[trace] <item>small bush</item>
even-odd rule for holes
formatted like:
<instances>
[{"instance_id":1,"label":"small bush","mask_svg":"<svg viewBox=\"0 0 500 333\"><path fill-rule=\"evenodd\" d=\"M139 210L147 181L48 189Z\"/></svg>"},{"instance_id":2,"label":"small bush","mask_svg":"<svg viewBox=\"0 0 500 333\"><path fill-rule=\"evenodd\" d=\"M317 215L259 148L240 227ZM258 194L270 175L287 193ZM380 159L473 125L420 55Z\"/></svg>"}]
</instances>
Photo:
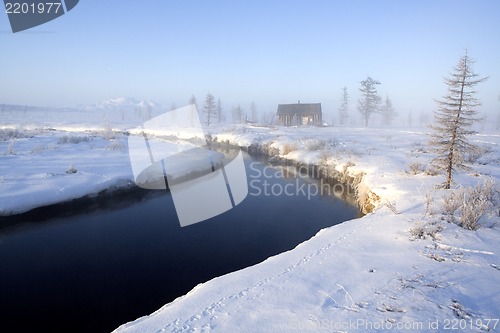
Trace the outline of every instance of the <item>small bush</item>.
<instances>
[{"instance_id":1,"label":"small bush","mask_svg":"<svg viewBox=\"0 0 500 333\"><path fill-rule=\"evenodd\" d=\"M425 169L425 174L431 176L435 176L439 174L439 170L433 166L431 165L430 165L426 168Z\"/></svg>"},{"instance_id":2,"label":"small bush","mask_svg":"<svg viewBox=\"0 0 500 333\"><path fill-rule=\"evenodd\" d=\"M58 144L65 144L69 143L74 144L78 144L82 142L89 142L90 140L91 139L87 136L64 135L58 139Z\"/></svg>"},{"instance_id":3,"label":"small bush","mask_svg":"<svg viewBox=\"0 0 500 333\"><path fill-rule=\"evenodd\" d=\"M15 139L25 138L26 136L26 134L24 132L17 129L0 129L0 141L7 141Z\"/></svg>"},{"instance_id":4,"label":"small bush","mask_svg":"<svg viewBox=\"0 0 500 333\"><path fill-rule=\"evenodd\" d=\"M444 213L448 216L448 221L456 223L464 229L473 230L477 230L480 226L480 221L483 216L489 212L494 205L496 200L495 197L495 183L492 181L487 181L474 187L462 188L457 189L444 198ZM455 216L458 211L458 218Z\"/></svg>"},{"instance_id":5,"label":"small bush","mask_svg":"<svg viewBox=\"0 0 500 333\"><path fill-rule=\"evenodd\" d=\"M483 215L485 215L492 205L492 189L486 183L472 188L467 188L464 192L463 203L460 209L461 213L459 220L459 225L464 228L470 230L475 230L479 228L479 221Z\"/></svg>"},{"instance_id":6,"label":"small bush","mask_svg":"<svg viewBox=\"0 0 500 333\"><path fill-rule=\"evenodd\" d=\"M398 210L397 209L396 202L394 201L388 201L388 200L383 204L392 211L395 215L399 215L400 214Z\"/></svg>"},{"instance_id":7,"label":"small bush","mask_svg":"<svg viewBox=\"0 0 500 333\"><path fill-rule=\"evenodd\" d=\"M425 198L425 207L424 216L428 215L431 216L435 214L434 207L433 209L433 205L435 198L435 194L436 194L435 190L429 190L431 191L427 191L424 196Z\"/></svg>"},{"instance_id":8,"label":"small bush","mask_svg":"<svg viewBox=\"0 0 500 333\"><path fill-rule=\"evenodd\" d=\"M110 150L119 151L117 150L122 150L124 148L124 144L120 141L112 141L106 148Z\"/></svg>"},{"instance_id":9,"label":"small bush","mask_svg":"<svg viewBox=\"0 0 500 333\"><path fill-rule=\"evenodd\" d=\"M77 173L77 170L72 164L66 171L67 174L72 174Z\"/></svg>"},{"instance_id":10,"label":"small bush","mask_svg":"<svg viewBox=\"0 0 500 333\"><path fill-rule=\"evenodd\" d=\"M426 150L424 145L419 141L414 141L416 142L413 142L411 146L412 146L411 151L413 153L425 154L429 152Z\"/></svg>"},{"instance_id":11,"label":"small bush","mask_svg":"<svg viewBox=\"0 0 500 333\"><path fill-rule=\"evenodd\" d=\"M109 140L116 139L117 136L115 132L109 124L106 124L103 129L99 132L99 135L103 137L104 139Z\"/></svg>"},{"instance_id":12,"label":"small bush","mask_svg":"<svg viewBox=\"0 0 500 333\"><path fill-rule=\"evenodd\" d=\"M433 240L438 240L439 238L439 234L443 229L442 225L434 223L423 223L418 225L411 229L410 230L410 239L413 240L424 240L429 238Z\"/></svg>"},{"instance_id":13,"label":"small bush","mask_svg":"<svg viewBox=\"0 0 500 333\"><path fill-rule=\"evenodd\" d=\"M450 195L443 198L444 202L443 206L445 215L447 216L447 220L452 223L455 222L455 214L462 204L460 200L461 194L459 191L455 191L450 194Z\"/></svg>"},{"instance_id":14,"label":"small bush","mask_svg":"<svg viewBox=\"0 0 500 333\"><path fill-rule=\"evenodd\" d=\"M307 139L303 141L304 147L309 151L319 151L325 148L326 144L327 143L323 141L318 139Z\"/></svg>"},{"instance_id":15,"label":"small bush","mask_svg":"<svg viewBox=\"0 0 500 333\"><path fill-rule=\"evenodd\" d=\"M303 139L302 142L305 148L306 149L310 151L319 151L335 147L339 144L338 143L336 139L332 138L325 140L314 138L306 138L308 139Z\"/></svg>"},{"instance_id":16,"label":"small bush","mask_svg":"<svg viewBox=\"0 0 500 333\"><path fill-rule=\"evenodd\" d=\"M420 162L416 161L417 162L412 162L408 164L408 168L409 168L408 172L411 174L416 175L424 171L425 170L425 166Z\"/></svg>"}]
</instances>

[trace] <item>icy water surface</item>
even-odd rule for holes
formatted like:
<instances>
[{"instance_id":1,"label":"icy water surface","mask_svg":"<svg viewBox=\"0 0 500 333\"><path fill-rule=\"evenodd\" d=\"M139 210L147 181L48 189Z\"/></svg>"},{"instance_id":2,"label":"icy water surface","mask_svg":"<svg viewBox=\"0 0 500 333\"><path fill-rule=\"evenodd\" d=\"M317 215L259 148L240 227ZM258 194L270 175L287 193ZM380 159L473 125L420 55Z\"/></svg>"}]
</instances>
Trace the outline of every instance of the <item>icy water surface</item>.
<instances>
[{"instance_id":1,"label":"icy water surface","mask_svg":"<svg viewBox=\"0 0 500 333\"><path fill-rule=\"evenodd\" d=\"M196 285L223 274L256 264L271 256L290 249L313 236L321 229L360 216L359 211L353 205L328 194L327 185L323 184L323 195L313 193L319 181L269 167L245 155L249 185L249 194L243 203L222 215L200 223L180 228L170 193L135 189L121 193L44 208L31 213L9 218L0 218L0 314L2 331L109 332L127 322L148 314L192 289Z\"/></svg>"}]
</instances>

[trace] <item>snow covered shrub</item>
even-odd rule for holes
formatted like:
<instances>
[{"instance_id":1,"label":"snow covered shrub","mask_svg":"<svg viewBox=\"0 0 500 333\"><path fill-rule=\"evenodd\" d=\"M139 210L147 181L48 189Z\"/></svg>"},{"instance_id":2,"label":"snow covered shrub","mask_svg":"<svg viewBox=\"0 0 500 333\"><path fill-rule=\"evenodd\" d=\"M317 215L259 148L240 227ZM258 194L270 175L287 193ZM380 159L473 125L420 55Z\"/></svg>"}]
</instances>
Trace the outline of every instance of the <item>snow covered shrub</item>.
<instances>
[{"instance_id":1,"label":"snow covered shrub","mask_svg":"<svg viewBox=\"0 0 500 333\"><path fill-rule=\"evenodd\" d=\"M356 150L351 147L345 147L345 148L338 150L339 154L345 155L346 156L350 158L356 157L360 157L364 154Z\"/></svg>"},{"instance_id":2,"label":"snow covered shrub","mask_svg":"<svg viewBox=\"0 0 500 333\"><path fill-rule=\"evenodd\" d=\"M327 139L329 140L325 140L314 138L306 138L302 140L302 142L305 148L309 151L317 151L324 150L330 148L336 147L338 144L337 140L333 138Z\"/></svg>"},{"instance_id":3,"label":"snow covered shrub","mask_svg":"<svg viewBox=\"0 0 500 333\"><path fill-rule=\"evenodd\" d=\"M475 187L465 189L464 193L463 202L461 209L461 214L459 220L459 225L465 229L476 230L480 227L479 221L490 209L493 205L494 189L494 185L492 181L488 181L483 184L480 184Z\"/></svg>"},{"instance_id":4,"label":"snow covered shrub","mask_svg":"<svg viewBox=\"0 0 500 333\"><path fill-rule=\"evenodd\" d=\"M107 140L111 140L116 138L116 134L113 130L109 124L105 124L104 128L100 131L99 135L103 137L103 138Z\"/></svg>"},{"instance_id":5,"label":"snow covered shrub","mask_svg":"<svg viewBox=\"0 0 500 333\"><path fill-rule=\"evenodd\" d=\"M431 209L434 202L435 195L436 193L435 189L433 190L428 191L425 193L425 197L424 208L425 206L424 216L428 216L427 215L431 216L435 214L435 213L434 209Z\"/></svg>"},{"instance_id":6,"label":"snow covered shrub","mask_svg":"<svg viewBox=\"0 0 500 333\"><path fill-rule=\"evenodd\" d=\"M58 139L58 144L68 144L66 143L78 144L82 142L86 142L90 141L90 138L86 136L66 135L64 135Z\"/></svg>"},{"instance_id":7,"label":"snow covered shrub","mask_svg":"<svg viewBox=\"0 0 500 333\"><path fill-rule=\"evenodd\" d=\"M66 171L67 174L72 174L77 173L77 170L72 164Z\"/></svg>"},{"instance_id":8,"label":"snow covered shrub","mask_svg":"<svg viewBox=\"0 0 500 333\"><path fill-rule=\"evenodd\" d=\"M489 180L475 186L476 187L460 188L455 190L449 195L444 197L444 212L448 217L448 221L457 223L460 226L465 229L472 230L477 230L480 226L480 221L483 216L490 212L496 201L496 196L495 183ZM455 217L457 211L458 213L458 219Z\"/></svg>"},{"instance_id":9,"label":"snow covered shrub","mask_svg":"<svg viewBox=\"0 0 500 333\"><path fill-rule=\"evenodd\" d=\"M428 152L425 146L419 141L416 141L411 144L411 153L413 153L415 155L425 154L428 153Z\"/></svg>"},{"instance_id":10,"label":"snow covered shrub","mask_svg":"<svg viewBox=\"0 0 500 333\"><path fill-rule=\"evenodd\" d=\"M0 141L7 141L26 137L26 135L24 132L17 129L11 129L7 128L5 129L0 129Z\"/></svg>"},{"instance_id":11,"label":"snow covered shrub","mask_svg":"<svg viewBox=\"0 0 500 333\"><path fill-rule=\"evenodd\" d=\"M122 150L124 148L124 144L120 141L111 141L110 143L106 148L110 150Z\"/></svg>"},{"instance_id":12,"label":"snow covered shrub","mask_svg":"<svg viewBox=\"0 0 500 333\"><path fill-rule=\"evenodd\" d=\"M400 214L398 210L397 211L396 202L394 201L388 201L388 200L383 204L392 211L395 215L399 215Z\"/></svg>"},{"instance_id":13,"label":"snow covered shrub","mask_svg":"<svg viewBox=\"0 0 500 333\"><path fill-rule=\"evenodd\" d=\"M426 168L425 169L425 174L431 176L435 176L439 174L439 170L433 166L431 165L430 165Z\"/></svg>"},{"instance_id":14,"label":"snow covered shrub","mask_svg":"<svg viewBox=\"0 0 500 333\"><path fill-rule=\"evenodd\" d=\"M420 162L417 161L413 162L408 163L409 173L415 175L416 175L424 171L425 170L425 166Z\"/></svg>"},{"instance_id":15,"label":"snow covered shrub","mask_svg":"<svg viewBox=\"0 0 500 333\"><path fill-rule=\"evenodd\" d=\"M314 139L310 138L312 139L307 139L303 140L304 147L309 151L319 151L326 148L326 142L318 139Z\"/></svg>"},{"instance_id":16,"label":"snow covered shrub","mask_svg":"<svg viewBox=\"0 0 500 333\"><path fill-rule=\"evenodd\" d=\"M427 222L425 223L421 223L416 226L409 231L411 240L424 240L429 238L433 240L439 240L439 234L443 229L442 225L432 222Z\"/></svg>"},{"instance_id":17,"label":"snow covered shrub","mask_svg":"<svg viewBox=\"0 0 500 333\"><path fill-rule=\"evenodd\" d=\"M460 190L453 191L450 195L443 197L444 203L443 202L444 213L447 217L447 221L452 223L455 222L455 213L461 205L463 203L459 200L462 196L462 189L458 189Z\"/></svg>"}]
</instances>

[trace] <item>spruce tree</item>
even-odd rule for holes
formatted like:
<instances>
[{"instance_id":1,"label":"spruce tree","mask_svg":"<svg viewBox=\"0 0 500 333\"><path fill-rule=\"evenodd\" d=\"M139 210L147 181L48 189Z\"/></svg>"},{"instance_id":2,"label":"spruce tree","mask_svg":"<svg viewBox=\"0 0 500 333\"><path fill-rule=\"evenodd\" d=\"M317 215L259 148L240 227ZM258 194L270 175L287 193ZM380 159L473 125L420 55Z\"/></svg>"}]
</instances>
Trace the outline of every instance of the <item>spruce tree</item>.
<instances>
[{"instance_id":1,"label":"spruce tree","mask_svg":"<svg viewBox=\"0 0 500 333\"><path fill-rule=\"evenodd\" d=\"M206 119L206 125L209 126L213 122L212 119L217 119L216 110L215 98L212 94L208 93L205 98L204 111Z\"/></svg>"},{"instance_id":2,"label":"spruce tree","mask_svg":"<svg viewBox=\"0 0 500 333\"><path fill-rule=\"evenodd\" d=\"M390 100L388 96L386 96L386 100L385 98L384 104L381 109L381 112L384 120L384 124L390 126L392 125L392 122L397 115L397 114L394 109L392 101Z\"/></svg>"},{"instance_id":3,"label":"spruce tree","mask_svg":"<svg viewBox=\"0 0 500 333\"><path fill-rule=\"evenodd\" d=\"M358 109L362 115L364 119L365 128L368 126L369 119L371 114L379 112L379 107L381 99L377 92L376 87L380 82L371 78L372 77L367 77L367 79L361 82L361 88L359 89L362 94L361 98L358 102Z\"/></svg>"},{"instance_id":4,"label":"spruce tree","mask_svg":"<svg viewBox=\"0 0 500 333\"><path fill-rule=\"evenodd\" d=\"M488 77L481 77L473 71L472 66L474 62L468 55L466 49L465 55L460 58L458 65L453 68L453 72L444 80L448 88L448 94L438 101L438 107L434 115L434 124L430 126L432 131L430 141L431 149L436 155L431 162L438 170L446 171L446 180L444 184L444 189L449 189L451 185L454 171L458 169L467 170L468 168L465 164L464 157L468 154L474 151L477 147L468 141L468 137L476 133L475 131L471 129L472 125L480 120L477 109L480 103L475 97L476 93L474 87L479 83L485 81Z\"/></svg>"},{"instance_id":5,"label":"spruce tree","mask_svg":"<svg viewBox=\"0 0 500 333\"><path fill-rule=\"evenodd\" d=\"M342 100L342 102L339 108L339 121L340 125L344 125L346 120L347 117L348 119L349 113L349 96L347 91L347 87L343 87Z\"/></svg>"}]
</instances>

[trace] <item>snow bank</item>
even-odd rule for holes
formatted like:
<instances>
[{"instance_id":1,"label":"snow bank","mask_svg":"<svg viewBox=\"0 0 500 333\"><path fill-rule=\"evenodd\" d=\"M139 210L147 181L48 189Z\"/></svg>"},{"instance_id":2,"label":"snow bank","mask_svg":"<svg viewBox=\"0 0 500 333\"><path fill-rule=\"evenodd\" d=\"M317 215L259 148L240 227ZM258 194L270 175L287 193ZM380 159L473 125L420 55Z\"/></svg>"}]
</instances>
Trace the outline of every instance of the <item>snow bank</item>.
<instances>
[{"instance_id":1,"label":"snow bank","mask_svg":"<svg viewBox=\"0 0 500 333\"><path fill-rule=\"evenodd\" d=\"M131 139L144 140L142 134L128 136L117 132L103 133L99 131L73 132L35 129L31 130L23 129L13 133L9 132L9 140L0 141L0 210L0 216L18 214L39 207L72 200L92 194L96 194L105 189L133 186L135 181L131 165L131 153L138 153L130 145ZM196 146L185 140L166 141L160 137L152 136L148 143L165 154L159 159L170 155L168 169L171 180L182 179L191 173L206 171L206 154L210 154L212 160L216 162L224 156L215 152L193 153ZM141 154L148 154L147 150L140 150ZM162 176L161 182L164 189L165 184ZM147 178L148 174L142 176Z\"/></svg>"},{"instance_id":2,"label":"snow bank","mask_svg":"<svg viewBox=\"0 0 500 333\"><path fill-rule=\"evenodd\" d=\"M427 175L424 171L411 171L410 165L420 163L423 167L430 158L425 148L426 133L387 129L325 128L262 128L242 127L227 131L222 129L214 130L215 140L247 147L258 145L279 156L302 163L325 164L338 171L352 176L363 175L360 183L377 196L378 205L371 214L321 231L314 237L290 251L268 259L260 264L208 281L150 315L119 327L115 332L182 332L186 331L217 332L294 332L415 331L434 332L454 329L468 332L500 329L500 296L497 291L500 280L500 234L497 224L499 217L493 214L483 220L483 229L469 231L444 221L441 214L444 191L434 189L444 177ZM460 174L456 179L465 186L471 186L490 178L499 183L499 135L485 133L482 139L489 151L475 167L477 172Z\"/></svg>"},{"instance_id":3,"label":"snow bank","mask_svg":"<svg viewBox=\"0 0 500 333\"><path fill-rule=\"evenodd\" d=\"M129 186L132 178L130 164L126 151L126 142L122 136L107 140L101 137L86 134L38 130L23 132L26 137L0 142L0 215L7 215L25 212L34 208L79 198L89 194L94 194L106 189L116 186Z\"/></svg>"},{"instance_id":4,"label":"snow bank","mask_svg":"<svg viewBox=\"0 0 500 333\"><path fill-rule=\"evenodd\" d=\"M476 231L469 231L447 222L443 213L443 197L448 192L434 188L445 179L440 175L432 176L423 171L431 157L426 150L427 137L424 132L389 129L339 128L275 128L239 126L228 128L211 128L211 136L218 142L236 144L246 148L258 147L275 156L305 164L321 165L342 175L357 180L358 192L367 194L374 211L360 219L349 221L322 231L293 250L271 258L260 264L208 281L150 315L119 327L115 332L210 331L288 332L347 331L423 331L434 332L457 328L461 331L499 330L500 304L500 241L498 206L495 213L480 220L483 227ZM83 128L73 132L54 131L35 126L23 129L3 127L0 138L0 215L25 211L35 207L72 199L122 183L128 183L132 176L125 135L111 131L90 132ZM486 149L475 161L473 172L457 174L456 181L464 186L473 186L490 178L500 184L500 135L496 133L483 133L472 138ZM62 124L60 129L70 130L73 125Z\"/></svg>"}]
</instances>

